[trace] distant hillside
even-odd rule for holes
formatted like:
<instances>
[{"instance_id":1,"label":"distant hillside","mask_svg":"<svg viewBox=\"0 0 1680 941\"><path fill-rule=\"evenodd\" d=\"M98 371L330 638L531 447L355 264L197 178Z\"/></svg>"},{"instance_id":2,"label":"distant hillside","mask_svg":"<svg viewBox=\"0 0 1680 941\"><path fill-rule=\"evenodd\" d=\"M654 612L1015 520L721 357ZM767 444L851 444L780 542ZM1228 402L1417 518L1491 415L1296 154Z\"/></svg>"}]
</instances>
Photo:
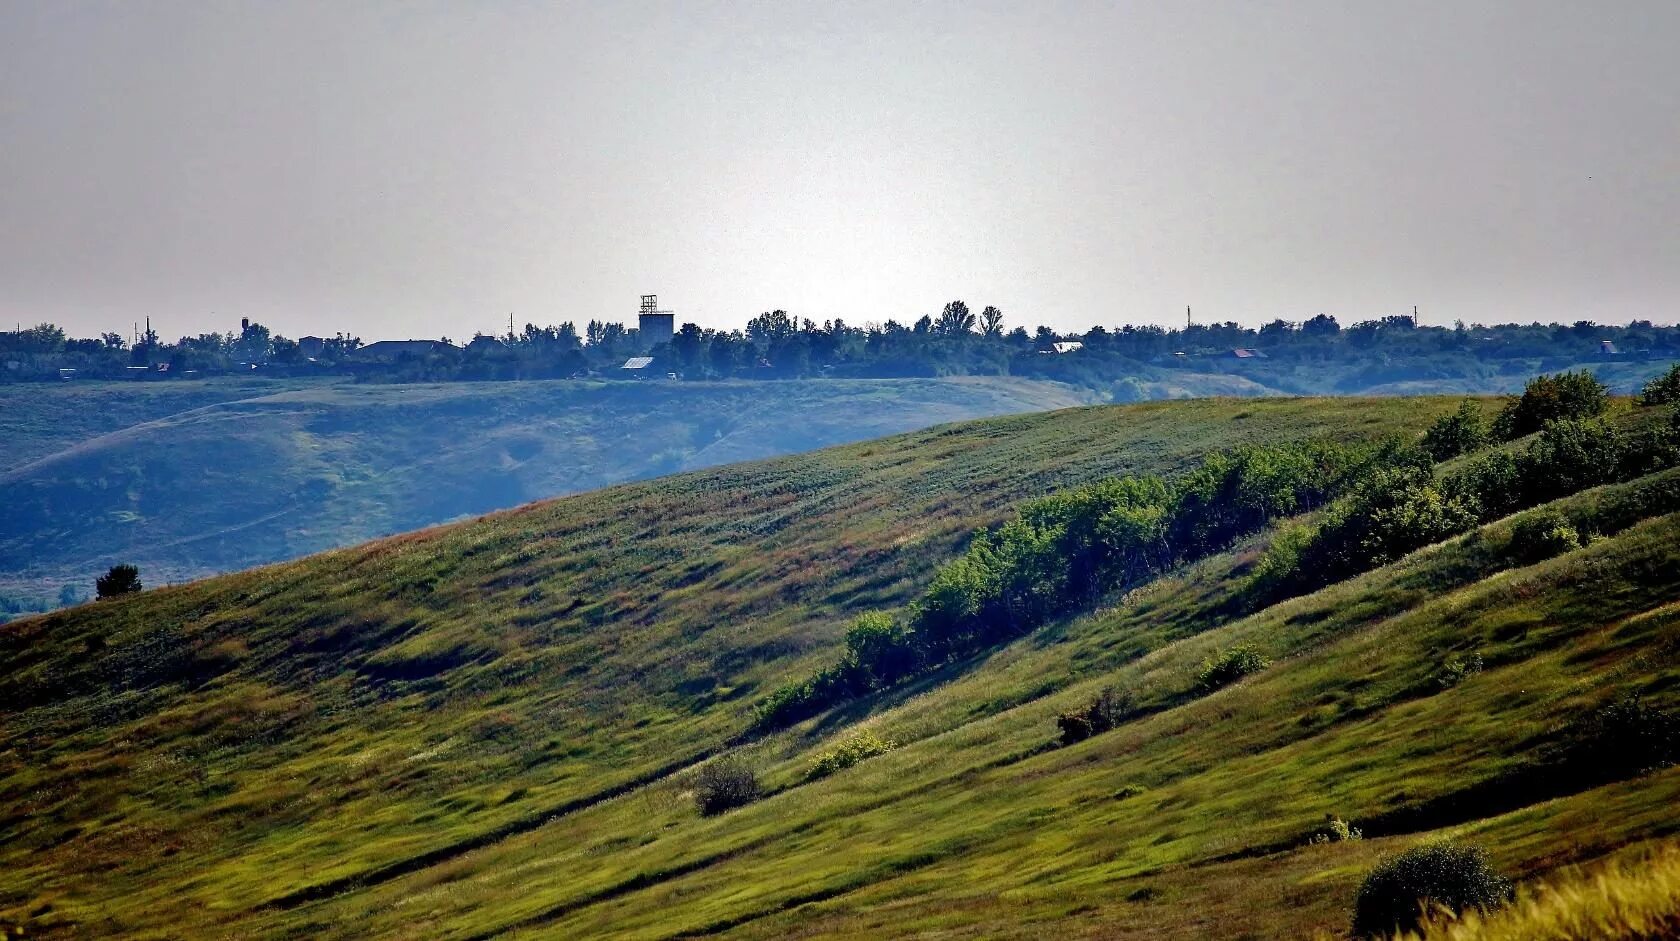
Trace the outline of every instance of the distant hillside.
<instances>
[{"instance_id":1,"label":"distant hillside","mask_svg":"<svg viewBox=\"0 0 1680 941\"><path fill-rule=\"evenodd\" d=\"M93 438L210 405L312 387L310 383L247 379L221 379L203 382L85 382L0 385L0 432L7 446L0 450L0 474Z\"/></svg>"},{"instance_id":2,"label":"distant hillside","mask_svg":"<svg viewBox=\"0 0 1680 941\"><path fill-rule=\"evenodd\" d=\"M535 382L389 386L250 382L73 384L0 387L6 401L0 431L17 444L0 476L0 592L54 599L65 583L90 591L92 576L118 561L134 562L154 585L235 570L549 497L698 467L800 451L962 419L1066 407L1088 401L1088 395L1054 383L1008 379L958 379L699 384Z\"/></svg>"},{"instance_id":3,"label":"distant hillside","mask_svg":"<svg viewBox=\"0 0 1680 941\"><path fill-rule=\"evenodd\" d=\"M1604 704L1637 693L1649 709L1673 709L1680 680L1674 640L1680 599L1680 471L1574 494L1515 520L1499 520L1318 592L1260 607L1244 592L1271 531L982 653L757 740L746 735L754 701L836 657L851 617L912 599L975 527L999 521L1025 499L1117 473L1181 475L1218 447L1416 434L1456 399L1213 401L1093 408L993 419L598 491L284 564L0 626L0 920L26 924L32 937L882 937L1302 937L1345 930L1354 887L1379 857L1445 834L1486 846L1500 869L1520 879L1673 834L1680 768L1585 784L1534 777L1557 737ZM691 802L699 764L730 750L758 770L764 793L748 806L703 818ZM1549 512L1603 525L1598 537L1541 562L1516 552L1516 524ZM1058 719L1110 686L1136 703L1111 733L1058 747ZM1222 689L1202 685L1209 661L1249 644L1270 666ZM897 748L813 781L819 759L863 731ZM1364 826L1364 840L1314 843L1327 814Z\"/></svg>"}]
</instances>

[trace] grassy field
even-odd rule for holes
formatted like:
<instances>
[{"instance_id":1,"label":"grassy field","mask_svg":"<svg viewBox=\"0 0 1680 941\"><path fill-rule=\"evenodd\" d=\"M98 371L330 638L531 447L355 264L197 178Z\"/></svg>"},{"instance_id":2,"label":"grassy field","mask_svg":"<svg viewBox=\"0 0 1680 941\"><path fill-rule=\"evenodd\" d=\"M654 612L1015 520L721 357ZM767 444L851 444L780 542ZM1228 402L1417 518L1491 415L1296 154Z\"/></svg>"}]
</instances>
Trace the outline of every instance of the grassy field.
<instances>
[{"instance_id":1,"label":"grassy field","mask_svg":"<svg viewBox=\"0 0 1680 941\"><path fill-rule=\"evenodd\" d=\"M537 382L406 385L233 381L0 386L0 435L9 443L0 475L0 594L54 601L65 584L90 594L93 577L119 561L138 564L149 584L161 584L268 563L545 498L673 472L818 448L962 419L1066 407L1086 401L1087 395L1057 384L1007 379L702 384Z\"/></svg>"},{"instance_id":2,"label":"grassy field","mask_svg":"<svg viewBox=\"0 0 1680 941\"><path fill-rule=\"evenodd\" d=\"M1344 931L1356 882L1381 855L1445 833L1479 842L1511 876L1529 878L1675 834L1676 769L1579 789L1490 789L1487 784L1533 764L1561 729L1605 702L1634 693L1670 706L1680 693L1680 472L1569 497L1568 509L1620 521L1587 547L1533 566L1511 560L1507 519L1314 594L1253 611L1240 587L1265 545L1265 535L1018 641L759 741L742 739L753 700L832 657L847 617L907 600L973 528L1048 490L1117 473L1180 473L1210 449L1241 443L1416 433L1456 399L1192 401L994 419L599 491L290 563L21 621L1 628L0 916L41 936L446 938L623 936L1268 937ZM716 817L699 817L689 798L695 764L731 748L759 768L767 797ZM1055 718L1110 685L1133 692L1140 714L1109 734L1057 748ZM1203 659L1236 643L1252 643L1273 662L1264 672L1207 696L1194 687ZM807 783L815 757L861 729L898 744L890 753ZM1331 813L1365 827L1362 841L1312 845L1306 838ZM1436 680L1447 658L1475 652L1487 666L1453 686Z\"/></svg>"}]
</instances>

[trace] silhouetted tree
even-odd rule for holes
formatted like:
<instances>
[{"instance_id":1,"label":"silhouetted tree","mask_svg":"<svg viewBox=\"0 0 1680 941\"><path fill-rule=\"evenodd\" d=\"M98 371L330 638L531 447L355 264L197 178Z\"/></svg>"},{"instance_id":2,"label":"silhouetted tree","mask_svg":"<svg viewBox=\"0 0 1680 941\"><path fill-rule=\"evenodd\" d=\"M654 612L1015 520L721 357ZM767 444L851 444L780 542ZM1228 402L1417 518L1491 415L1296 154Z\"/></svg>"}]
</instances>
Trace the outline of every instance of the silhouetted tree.
<instances>
[{"instance_id":1,"label":"silhouetted tree","mask_svg":"<svg viewBox=\"0 0 1680 941\"><path fill-rule=\"evenodd\" d=\"M975 320L966 303L960 300L954 300L945 305L937 321L936 328L938 333L945 336L959 336L971 332L974 326Z\"/></svg>"},{"instance_id":2,"label":"silhouetted tree","mask_svg":"<svg viewBox=\"0 0 1680 941\"><path fill-rule=\"evenodd\" d=\"M96 579L96 594L101 599L142 591L142 586L138 568L130 564L119 564L111 567L107 574Z\"/></svg>"}]
</instances>

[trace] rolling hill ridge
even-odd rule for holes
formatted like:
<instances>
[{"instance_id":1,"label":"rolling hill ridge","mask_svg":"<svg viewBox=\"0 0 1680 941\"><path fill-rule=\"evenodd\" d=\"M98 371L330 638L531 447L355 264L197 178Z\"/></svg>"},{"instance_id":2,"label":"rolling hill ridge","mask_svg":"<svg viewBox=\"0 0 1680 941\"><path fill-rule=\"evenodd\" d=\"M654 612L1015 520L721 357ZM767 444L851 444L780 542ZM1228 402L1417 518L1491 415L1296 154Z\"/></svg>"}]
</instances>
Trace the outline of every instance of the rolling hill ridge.
<instances>
[{"instance_id":1,"label":"rolling hill ridge","mask_svg":"<svg viewBox=\"0 0 1680 941\"><path fill-rule=\"evenodd\" d=\"M749 735L755 703L833 660L852 617L916 600L943 565L1027 500L1121 474L1182 478L1233 446L1413 440L1456 399L1165 402L993 419L598 491L293 562L32 618L0 628L6 720L0 750L5 842L0 914L40 935L355 937L798 936L1280 936L1344 930L1354 885L1380 856L1434 835L1474 839L1519 878L1645 846L1673 834L1674 769L1514 789L1584 715L1631 693L1664 707L1676 698L1680 472L1659 468L1544 499L1316 590L1258 599L1252 586L1284 530L1271 525L1109 596L763 735ZM695 813L696 771L726 755L757 770L760 799L712 817ZM1060 745L1057 721L1113 688L1132 704L1112 731ZM1581 523L1595 538L1542 558L1518 553L1519 533L1555 516ZM814 762L862 734L891 747L853 766L817 777ZM1245 648L1267 664L1239 681L1207 686L1208 665ZM1326 814L1364 826L1364 840L1314 842ZM1659 419L1623 408L1610 421L1635 431Z\"/></svg>"}]
</instances>

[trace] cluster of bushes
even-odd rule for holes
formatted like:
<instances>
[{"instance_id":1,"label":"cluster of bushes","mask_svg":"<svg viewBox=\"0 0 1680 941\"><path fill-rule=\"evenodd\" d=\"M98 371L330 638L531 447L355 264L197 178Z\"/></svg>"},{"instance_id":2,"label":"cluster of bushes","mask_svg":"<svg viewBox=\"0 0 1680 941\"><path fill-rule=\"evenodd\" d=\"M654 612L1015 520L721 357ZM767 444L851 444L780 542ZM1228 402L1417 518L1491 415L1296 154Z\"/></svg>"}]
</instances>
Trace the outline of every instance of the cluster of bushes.
<instances>
[{"instance_id":1,"label":"cluster of bushes","mask_svg":"<svg viewBox=\"0 0 1680 941\"><path fill-rule=\"evenodd\" d=\"M1639 432L1620 432L1598 417L1605 405L1604 389L1587 373L1539 377L1502 414L1496 425L1522 434L1539 420L1539 433L1523 452L1495 451L1442 479L1424 453L1368 474L1317 523L1292 530L1276 539L1252 577L1251 589L1265 598L1311 590L1391 562L1417 549L1464 532L1480 524L1599 485L1625 481L1680 464L1680 427ZM1534 562L1581 546L1584 537L1571 522L1555 514L1544 514L1517 522L1509 550L1520 560ZM1475 417L1463 409L1437 423L1425 441L1432 454L1451 455L1456 442L1475 441L1475 434L1461 428Z\"/></svg>"},{"instance_id":2,"label":"cluster of bushes","mask_svg":"<svg viewBox=\"0 0 1680 941\"><path fill-rule=\"evenodd\" d=\"M756 727L776 728L813 715L829 706L1027 632L1107 591L1143 582L1170 567L1218 552L1277 519L1315 509L1410 449L1398 443L1347 445L1318 441L1300 444L1243 448L1212 454L1195 470L1175 483L1156 477L1113 478L1032 501L1002 525L976 534L964 555L940 568L924 593L900 616L878 611L860 616L847 631L841 661L805 680L779 688L757 706Z\"/></svg>"}]
</instances>

